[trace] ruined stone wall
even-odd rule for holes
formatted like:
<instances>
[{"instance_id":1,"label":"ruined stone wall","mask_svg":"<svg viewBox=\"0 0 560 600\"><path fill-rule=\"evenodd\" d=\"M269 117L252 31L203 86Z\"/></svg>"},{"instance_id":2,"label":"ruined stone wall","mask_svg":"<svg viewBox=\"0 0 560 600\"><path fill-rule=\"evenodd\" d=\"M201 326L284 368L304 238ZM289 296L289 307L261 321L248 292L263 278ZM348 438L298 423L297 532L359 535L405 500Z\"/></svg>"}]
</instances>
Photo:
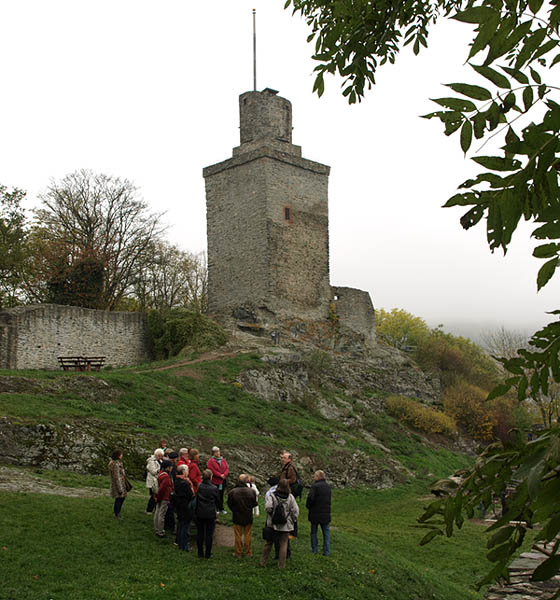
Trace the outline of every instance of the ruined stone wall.
<instances>
[{"instance_id":1,"label":"ruined stone wall","mask_svg":"<svg viewBox=\"0 0 560 600\"><path fill-rule=\"evenodd\" d=\"M106 356L106 365L119 366L137 364L148 359L147 334L145 318L141 313L119 312L112 312L69 306L46 304L20 307L0 312L0 368L21 369L58 369L57 356Z\"/></svg>"},{"instance_id":2,"label":"ruined stone wall","mask_svg":"<svg viewBox=\"0 0 560 600\"><path fill-rule=\"evenodd\" d=\"M361 290L345 287L338 287L332 286L331 291L335 309L339 324L352 330L364 336L369 343L375 344L376 338L374 308L369 293Z\"/></svg>"}]
</instances>

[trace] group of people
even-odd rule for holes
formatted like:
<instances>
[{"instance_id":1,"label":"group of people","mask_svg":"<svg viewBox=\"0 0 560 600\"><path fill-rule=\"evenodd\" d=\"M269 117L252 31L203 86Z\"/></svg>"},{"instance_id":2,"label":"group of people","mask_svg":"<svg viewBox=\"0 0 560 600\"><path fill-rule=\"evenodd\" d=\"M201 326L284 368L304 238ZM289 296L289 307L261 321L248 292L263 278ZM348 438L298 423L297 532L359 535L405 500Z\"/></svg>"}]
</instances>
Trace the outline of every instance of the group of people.
<instances>
[{"instance_id":1,"label":"group of people","mask_svg":"<svg viewBox=\"0 0 560 600\"><path fill-rule=\"evenodd\" d=\"M227 514L224 505L224 494L230 467L216 445L205 469L201 472L199 463L200 453L196 448L181 448L178 453L166 448L165 440L161 440L160 445L146 461L146 486L150 492L146 512L153 515L155 536L165 537L165 530L175 532L175 543L181 551L189 551L190 523L195 522L197 530L197 551L200 558L211 558L215 525L220 513ZM290 555L290 539L297 535L299 512L297 497L301 496L302 485L290 453L283 450L281 457L282 466L279 475L268 479L270 487L265 496L266 521L263 530L264 546L260 561L261 566L266 565L273 547L279 568L284 568ZM234 552L236 557L252 556L252 533L253 517L259 515L258 499L259 494L254 477L244 473L239 476L235 485L228 493L227 504L232 513L234 536ZM306 505L311 526L310 540L312 553L319 552L318 529L320 525L323 538L322 553L328 556L330 551L331 489L325 478L325 472L317 470L306 500ZM117 449L113 454L109 466L115 518L119 519L122 505L130 488L122 463L122 451Z\"/></svg>"}]
</instances>

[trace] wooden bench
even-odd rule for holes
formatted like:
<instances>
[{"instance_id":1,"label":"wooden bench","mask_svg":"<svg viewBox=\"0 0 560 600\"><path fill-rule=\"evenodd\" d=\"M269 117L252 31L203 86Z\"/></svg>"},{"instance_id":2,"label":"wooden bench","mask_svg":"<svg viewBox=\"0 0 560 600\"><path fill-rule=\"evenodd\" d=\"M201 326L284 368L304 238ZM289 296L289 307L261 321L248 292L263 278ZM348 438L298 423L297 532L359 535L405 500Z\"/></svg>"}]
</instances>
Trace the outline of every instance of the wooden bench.
<instances>
[{"instance_id":1,"label":"wooden bench","mask_svg":"<svg viewBox=\"0 0 560 600\"><path fill-rule=\"evenodd\" d=\"M102 356L86 357L88 356L60 356L58 359L59 364L62 369L66 371L99 371L104 365L106 357Z\"/></svg>"}]
</instances>

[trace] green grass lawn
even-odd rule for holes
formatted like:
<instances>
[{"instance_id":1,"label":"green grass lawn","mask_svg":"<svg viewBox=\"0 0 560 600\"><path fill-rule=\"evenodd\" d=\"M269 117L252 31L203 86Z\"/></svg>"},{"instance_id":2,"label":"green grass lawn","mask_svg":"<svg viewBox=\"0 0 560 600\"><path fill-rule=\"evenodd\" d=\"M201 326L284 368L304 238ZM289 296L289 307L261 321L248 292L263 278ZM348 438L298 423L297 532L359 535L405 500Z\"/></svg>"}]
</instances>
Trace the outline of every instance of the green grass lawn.
<instances>
[{"instance_id":1,"label":"green grass lawn","mask_svg":"<svg viewBox=\"0 0 560 600\"><path fill-rule=\"evenodd\" d=\"M180 553L170 539L161 540L154 537L151 517L144 514L146 500L140 491L133 493L124 504L122 522L116 521L111 512L111 498L73 498L26 493L0 493L0 598L13 600L138 599L167 598L245 600L287 598L313 600L331 599L450 600L482 598L472 586L488 566L483 556L484 534L480 525L467 523L456 539L443 539L424 547L417 545L423 530L413 527L424 503L420 498L426 487L418 482L385 491L375 491L366 489L334 490L331 557L312 555L309 550L309 528L304 508L301 515L299 537L293 544L293 554L285 571L278 570L272 560L265 569L257 564L262 547L261 532L263 517L257 519L253 533L255 558L235 560L231 548L217 547L210 561L197 559L196 552ZM80 485L80 476L73 475L67 482L64 476L49 478L61 484ZM81 483L90 487L92 478L84 477ZM229 515L221 521L229 522Z\"/></svg>"}]
</instances>

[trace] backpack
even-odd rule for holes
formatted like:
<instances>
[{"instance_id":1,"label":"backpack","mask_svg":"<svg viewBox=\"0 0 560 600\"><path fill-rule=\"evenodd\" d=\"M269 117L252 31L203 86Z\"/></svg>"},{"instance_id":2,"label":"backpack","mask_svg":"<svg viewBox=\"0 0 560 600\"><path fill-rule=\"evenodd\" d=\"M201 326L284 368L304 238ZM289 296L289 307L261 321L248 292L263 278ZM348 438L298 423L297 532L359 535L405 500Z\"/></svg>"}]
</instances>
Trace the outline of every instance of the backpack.
<instances>
[{"instance_id":1,"label":"backpack","mask_svg":"<svg viewBox=\"0 0 560 600\"><path fill-rule=\"evenodd\" d=\"M296 498L301 497L304 487L304 486L301 479L297 473L297 470L296 472L296 482L290 484L291 491L294 498Z\"/></svg>"},{"instance_id":2,"label":"backpack","mask_svg":"<svg viewBox=\"0 0 560 600\"><path fill-rule=\"evenodd\" d=\"M276 503L273 509L271 517L271 523L274 525L283 525L287 523L287 518L286 513L283 502L277 499L276 498Z\"/></svg>"}]
</instances>

